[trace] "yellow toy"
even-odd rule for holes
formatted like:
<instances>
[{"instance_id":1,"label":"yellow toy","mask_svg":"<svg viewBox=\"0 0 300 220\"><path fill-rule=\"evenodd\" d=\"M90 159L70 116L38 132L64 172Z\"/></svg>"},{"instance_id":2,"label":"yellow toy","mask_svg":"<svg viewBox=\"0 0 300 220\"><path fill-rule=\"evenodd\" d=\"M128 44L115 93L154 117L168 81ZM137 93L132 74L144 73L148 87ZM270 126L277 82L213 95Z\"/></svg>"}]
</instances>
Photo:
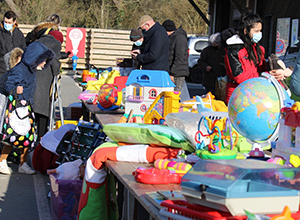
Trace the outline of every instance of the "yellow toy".
<instances>
[{"instance_id":1,"label":"yellow toy","mask_svg":"<svg viewBox=\"0 0 300 220\"><path fill-rule=\"evenodd\" d=\"M102 85L107 84L113 84L114 82L115 77L120 76L120 75L119 71L114 70L108 73L102 73L100 79L96 81L93 81L91 80L87 82L86 90L95 90L99 91Z\"/></svg>"},{"instance_id":2,"label":"yellow toy","mask_svg":"<svg viewBox=\"0 0 300 220\"><path fill-rule=\"evenodd\" d=\"M180 92L166 91L165 92L161 92L150 106L146 112L144 116L144 123L146 123L151 124L149 123L158 124L163 124L166 115L170 113L174 113L178 112L180 107L179 103L180 97Z\"/></svg>"}]
</instances>

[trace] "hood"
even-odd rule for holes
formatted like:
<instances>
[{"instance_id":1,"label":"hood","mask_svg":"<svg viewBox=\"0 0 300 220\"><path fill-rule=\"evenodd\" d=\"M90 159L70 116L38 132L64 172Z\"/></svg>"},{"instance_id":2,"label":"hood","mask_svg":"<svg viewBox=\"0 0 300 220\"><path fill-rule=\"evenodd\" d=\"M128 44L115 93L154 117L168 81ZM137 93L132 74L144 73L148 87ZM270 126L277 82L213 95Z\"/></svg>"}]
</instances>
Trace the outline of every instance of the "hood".
<instances>
[{"instance_id":1,"label":"hood","mask_svg":"<svg viewBox=\"0 0 300 220\"><path fill-rule=\"evenodd\" d=\"M33 31L35 33L39 32L41 30L47 28L45 29L50 28L54 30L58 30L58 26L55 24L51 22L42 22L38 24L33 28L32 32Z\"/></svg>"},{"instance_id":2,"label":"hood","mask_svg":"<svg viewBox=\"0 0 300 220\"><path fill-rule=\"evenodd\" d=\"M25 64L29 68L31 72L35 72L38 65L45 60L46 60L46 64L44 68L44 69L48 67L50 64L54 56L54 52L43 44L39 42L36 41L32 43L25 49L21 62Z\"/></svg>"},{"instance_id":3,"label":"hood","mask_svg":"<svg viewBox=\"0 0 300 220\"><path fill-rule=\"evenodd\" d=\"M235 35L234 35L226 40L226 44L229 45L244 44L244 43L237 34Z\"/></svg>"},{"instance_id":4,"label":"hood","mask_svg":"<svg viewBox=\"0 0 300 220\"><path fill-rule=\"evenodd\" d=\"M183 26L181 26L173 32L170 36L170 38L177 35L183 35L187 37L186 31L181 27Z\"/></svg>"}]
</instances>

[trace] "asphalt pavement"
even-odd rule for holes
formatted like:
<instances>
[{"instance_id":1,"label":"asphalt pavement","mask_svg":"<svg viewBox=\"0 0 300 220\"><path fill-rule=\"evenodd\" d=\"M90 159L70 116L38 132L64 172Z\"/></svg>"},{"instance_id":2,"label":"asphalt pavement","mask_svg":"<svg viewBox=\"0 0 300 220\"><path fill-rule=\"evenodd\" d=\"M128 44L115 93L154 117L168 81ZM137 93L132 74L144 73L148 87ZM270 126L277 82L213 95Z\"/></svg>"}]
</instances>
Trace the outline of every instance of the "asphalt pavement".
<instances>
[{"instance_id":1,"label":"asphalt pavement","mask_svg":"<svg viewBox=\"0 0 300 220\"><path fill-rule=\"evenodd\" d=\"M19 174L17 171L18 165L11 162L8 162L9 167L11 167L13 172L11 175L4 175L0 174L0 219L11 220L51 220L51 209L50 200L47 196L50 190L50 187L48 175L44 174L43 175L38 172L33 175ZM77 99L77 98L81 91L81 90L74 82L72 75L62 75L61 82L61 91L63 107L67 108L70 104L81 101ZM31 163L29 159L28 163Z\"/></svg>"}]
</instances>

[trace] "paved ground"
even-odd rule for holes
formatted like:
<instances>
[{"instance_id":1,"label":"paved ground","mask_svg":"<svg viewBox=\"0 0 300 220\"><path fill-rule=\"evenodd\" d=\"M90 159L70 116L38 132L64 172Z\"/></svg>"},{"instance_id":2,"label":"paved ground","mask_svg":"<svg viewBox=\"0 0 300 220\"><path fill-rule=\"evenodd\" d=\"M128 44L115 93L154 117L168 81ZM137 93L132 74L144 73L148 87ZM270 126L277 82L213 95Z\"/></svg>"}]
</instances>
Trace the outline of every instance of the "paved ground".
<instances>
[{"instance_id":1,"label":"paved ground","mask_svg":"<svg viewBox=\"0 0 300 220\"><path fill-rule=\"evenodd\" d=\"M51 220L50 207L50 200L46 197L50 189L49 180L48 176L39 173L32 175L19 174L17 171L18 165L8 162L13 171L12 175L0 175L0 219L13 220ZM75 85L71 75L62 75L61 85L62 91L63 107L66 107L75 102L79 101L77 98L80 93L80 88Z\"/></svg>"}]
</instances>

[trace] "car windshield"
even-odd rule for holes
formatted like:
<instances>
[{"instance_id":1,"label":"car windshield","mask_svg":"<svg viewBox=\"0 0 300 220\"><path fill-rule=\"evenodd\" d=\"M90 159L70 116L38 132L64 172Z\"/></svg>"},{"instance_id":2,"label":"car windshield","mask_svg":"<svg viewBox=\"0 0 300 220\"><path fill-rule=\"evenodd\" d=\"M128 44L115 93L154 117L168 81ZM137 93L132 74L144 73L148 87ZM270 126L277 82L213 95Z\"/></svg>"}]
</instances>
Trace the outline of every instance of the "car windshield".
<instances>
[{"instance_id":1,"label":"car windshield","mask_svg":"<svg viewBox=\"0 0 300 220\"><path fill-rule=\"evenodd\" d=\"M209 42L207 41L198 41L195 45L195 47L194 47L197 52L201 52L203 49L209 45Z\"/></svg>"}]
</instances>

